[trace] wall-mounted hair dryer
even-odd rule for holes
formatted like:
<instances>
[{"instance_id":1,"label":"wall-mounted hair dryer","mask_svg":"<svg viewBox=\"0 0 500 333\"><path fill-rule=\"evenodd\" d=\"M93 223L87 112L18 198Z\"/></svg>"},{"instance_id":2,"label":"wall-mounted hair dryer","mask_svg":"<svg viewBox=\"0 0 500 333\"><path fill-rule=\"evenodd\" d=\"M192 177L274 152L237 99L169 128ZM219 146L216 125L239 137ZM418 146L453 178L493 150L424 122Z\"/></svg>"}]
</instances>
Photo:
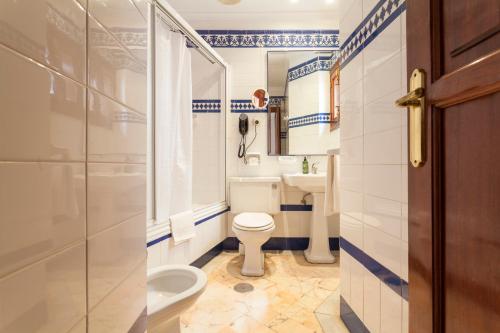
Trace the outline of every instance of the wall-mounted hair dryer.
<instances>
[{"instance_id":1,"label":"wall-mounted hair dryer","mask_svg":"<svg viewBox=\"0 0 500 333\"><path fill-rule=\"evenodd\" d=\"M244 158L246 164L246 157L245 159L247 149L253 144L257 135L257 126L259 123L258 119L254 121L255 129L255 133L254 137L248 146L246 146L246 136L249 130L249 120L247 115L245 114L241 114L239 118L239 133L241 134L241 138L239 146L238 155L239 158Z\"/></svg>"}]
</instances>

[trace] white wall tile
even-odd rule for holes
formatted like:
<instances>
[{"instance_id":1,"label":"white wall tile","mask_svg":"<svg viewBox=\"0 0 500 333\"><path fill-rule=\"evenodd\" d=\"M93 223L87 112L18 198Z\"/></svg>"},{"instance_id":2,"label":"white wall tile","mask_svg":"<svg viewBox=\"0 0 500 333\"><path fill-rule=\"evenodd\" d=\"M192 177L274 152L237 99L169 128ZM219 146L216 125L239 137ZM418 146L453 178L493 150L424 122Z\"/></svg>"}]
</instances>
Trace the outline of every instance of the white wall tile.
<instances>
[{"instance_id":1,"label":"white wall tile","mask_svg":"<svg viewBox=\"0 0 500 333\"><path fill-rule=\"evenodd\" d=\"M111 0L104 2L96 0L88 0L88 12L95 18L109 31L113 34L115 38L133 54L137 58L145 64L147 61L147 48L139 46L137 42L134 38L124 38L121 32L125 29L132 30L137 34L142 33L147 34L148 25L147 20L136 7L133 1Z\"/></svg>"},{"instance_id":2,"label":"white wall tile","mask_svg":"<svg viewBox=\"0 0 500 333\"><path fill-rule=\"evenodd\" d=\"M147 247L147 268L149 269L160 266L161 264L161 245L162 244L158 243L157 244Z\"/></svg>"},{"instance_id":3,"label":"white wall tile","mask_svg":"<svg viewBox=\"0 0 500 333\"><path fill-rule=\"evenodd\" d=\"M348 253L341 248L340 251L340 274L341 294L344 299L350 304L350 286L351 282L350 279L351 271L350 262L353 260Z\"/></svg>"},{"instance_id":4,"label":"white wall tile","mask_svg":"<svg viewBox=\"0 0 500 333\"><path fill-rule=\"evenodd\" d=\"M88 332L97 333L121 333L129 330L146 306L146 261L144 260L126 277L124 281L105 298L89 313L88 320Z\"/></svg>"},{"instance_id":5,"label":"white wall tile","mask_svg":"<svg viewBox=\"0 0 500 333\"><path fill-rule=\"evenodd\" d=\"M83 242L55 255L38 262L0 280L0 308L2 312L0 319L0 332L67 332L85 316L86 304L85 243Z\"/></svg>"},{"instance_id":6,"label":"white wall tile","mask_svg":"<svg viewBox=\"0 0 500 333\"><path fill-rule=\"evenodd\" d=\"M402 330L402 298L386 285L382 283L381 286L381 332L394 333L400 333Z\"/></svg>"},{"instance_id":7,"label":"white wall tile","mask_svg":"<svg viewBox=\"0 0 500 333\"><path fill-rule=\"evenodd\" d=\"M339 180L340 188L344 190L348 190L358 192L363 192L363 167L360 165L342 165L341 172L341 176Z\"/></svg>"},{"instance_id":8,"label":"white wall tile","mask_svg":"<svg viewBox=\"0 0 500 333\"><path fill-rule=\"evenodd\" d=\"M350 305L353 310L360 319L363 320L364 316L364 268L358 261L354 259L350 261L350 265L351 271L350 270L351 282L351 286Z\"/></svg>"},{"instance_id":9,"label":"white wall tile","mask_svg":"<svg viewBox=\"0 0 500 333\"><path fill-rule=\"evenodd\" d=\"M400 240L366 224L363 224L363 251L397 275L400 276L401 272L401 242Z\"/></svg>"},{"instance_id":10,"label":"white wall tile","mask_svg":"<svg viewBox=\"0 0 500 333\"><path fill-rule=\"evenodd\" d=\"M87 333L87 320L85 316L84 318L79 321L68 333Z\"/></svg>"},{"instance_id":11,"label":"white wall tile","mask_svg":"<svg viewBox=\"0 0 500 333\"><path fill-rule=\"evenodd\" d=\"M124 104L128 107L137 111L146 112L147 88L147 69L145 64L134 58L130 52L120 44L91 16L89 16L88 25L89 32L88 45L88 78L90 87L111 98ZM103 38L106 40L106 46L101 45Z\"/></svg>"},{"instance_id":12,"label":"white wall tile","mask_svg":"<svg viewBox=\"0 0 500 333\"><path fill-rule=\"evenodd\" d=\"M141 164L89 163L87 169L88 177L87 192L88 190L87 231L89 236L141 213L145 211L146 203L146 179L145 175L146 169L145 165Z\"/></svg>"},{"instance_id":13,"label":"white wall tile","mask_svg":"<svg viewBox=\"0 0 500 333\"><path fill-rule=\"evenodd\" d=\"M402 204L402 211L401 216L402 214L401 229L402 233L401 235L401 239L404 241L408 242L408 204Z\"/></svg>"},{"instance_id":14,"label":"white wall tile","mask_svg":"<svg viewBox=\"0 0 500 333\"><path fill-rule=\"evenodd\" d=\"M11 163L2 162L0 166L0 277L6 274L45 257L68 245L85 239L85 163L39 163L35 162Z\"/></svg>"},{"instance_id":15,"label":"white wall tile","mask_svg":"<svg viewBox=\"0 0 500 333\"><path fill-rule=\"evenodd\" d=\"M60 2L52 0L48 1L27 2L11 0L1 2L0 13L0 22L3 28L0 33L0 43L5 45L51 68L82 83L85 83L85 66L86 12L75 1L66 1ZM27 84L30 80L24 80ZM65 28L61 27L63 23Z\"/></svg>"},{"instance_id":16,"label":"white wall tile","mask_svg":"<svg viewBox=\"0 0 500 333\"><path fill-rule=\"evenodd\" d=\"M115 226L115 227L101 232L92 237L88 238L87 244L88 284L88 306L90 310L107 295L112 289L116 287L129 272L140 262L146 258L146 253L145 246L146 242L144 228L145 230L145 214L141 214Z\"/></svg>"},{"instance_id":17,"label":"white wall tile","mask_svg":"<svg viewBox=\"0 0 500 333\"><path fill-rule=\"evenodd\" d=\"M344 14L340 18L340 25L342 28L339 32L340 36L339 36L341 44L345 42L348 36L352 34L359 23L362 19L363 9L362 11L363 1L361 0L348 1L348 9L346 9Z\"/></svg>"},{"instance_id":18,"label":"white wall tile","mask_svg":"<svg viewBox=\"0 0 500 333\"><path fill-rule=\"evenodd\" d=\"M345 190L340 190L340 208L343 213L352 217L360 221L364 220L363 219L363 194L358 192L349 191Z\"/></svg>"},{"instance_id":19,"label":"white wall tile","mask_svg":"<svg viewBox=\"0 0 500 333\"><path fill-rule=\"evenodd\" d=\"M375 38L369 39L362 50L341 69L341 106L342 114L341 131L342 169L340 185L343 190L341 200L348 199L341 206L341 237L345 238L358 246L368 255L401 277L407 277L408 256L407 243L408 238L407 135L406 111L398 109L394 106L394 101L406 92L406 44L404 40L406 36L406 17L404 13L381 31L374 31ZM349 279L351 288L349 305L360 301L363 306L362 316L357 312L358 316L371 332L400 332L403 327L401 305L402 298L365 269L364 290L363 295L353 296L353 275L351 267ZM341 5L340 31L351 30L361 22L361 18L347 22L345 18L350 11L358 13L359 9L355 10L351 8L353 0ZM363 202L362 221L351 218L355 201L351 193L344 190L363 192ZM380 2L376 0L362 0L361 10L363 19L367 17ZM357 115L354 110L362 110L362 115ZM340 279L348 277L345 272ZM363 242L361 246L355 242Z\"/></svg>"},{"instance_id":20,"label":"white wall tile","mask_svg":"<svg viewBox=\"0 0 500 333\"><path fill-rule=\"evenodd\" d=\"M401 52L401 37L400 18L397 18L387 27L370 43L365 47L363 59L364 63L364 80L374 71L379 73L382 68L386 69L390 67L385 63L395 56L397 54ZM399 85L399 80L391 81L387 81L388 77L379 79L385 79L386 84L391 85ZM400 75L401 66L399 65L392 69L399 75Z\"/></svg>"},{"instance_id":21,"label":"white wall tile","mask_svg":"<svg viewBox=\"0 0 500 333\"><path fill-rule=\"evenodd\" d=\"M409 333L409 305L408 301L404 300L403 299L402 312L402 333Z\"/></svg>"},{"instance_id":22,"label":"white wall tile","mask_svg":"<svg viewBox=\"0 0 500 333\"><path fill-rule=\"evenodd\" d=\"M0 69L0 99L2 103L2 112L0 112L0 160L9 161L23 160L84 161L85 157L85 90L83 86L10 51L0 46L0 61L3 65ZM11 3L11 1L4 1L1 6ZM3 7L0 16L4 15Z\"/></svg>"},{"instance_id":23,"label":"white wall tile","mask_svg":"<svg viewBox=\"0 0 500 333\"><path fill-rule=\"evenodd\" d=\"M349 62L342 70L342 75L340 87L340 95L343 96L344 92L352 87L361 80L363 79L363 50L358 55ZM342 102L342 96L341 98L341 104Z\"/></svg>"},{"instance_id":24,"label":"white wall tile","mask_svg":"<svg viewBox=\"0 0 500 333\"><path fill-rule=\"evenodd\" d=\"M340 136L342 140L354 137L361 136L363 132L363 81L359 80L358 82L353 84L349 89L343 90L340 96L342 108L341 109L341 131Z\"/></svg>"},{"instance_id":25,"label":"white wall tile","mask_svg":"<svg viewBox=\"0 0 500 333\"><path fill-rule=\"evenodd\" d=\"M365 134L364 139L364 164L401 164L401 127L397 127L383 132L369 133Z\"/></svg>"},{"instance_id":26,"label":"white wall tile","mask_svg":"<svg viewBox=\"0 0 500 333\"><path fill-rule=\"evenodd\" d=\"M363 137L362 136L358 137L344 140L341 141L341 165L359 165L363 163Z\"/></svg>"},{"instance_id":27,"label":"white wall tile","mask_svg":"<svg viewBox=\"0 0 500 333\"><path fill-rule=\"evenodd\" d=\"M362 250L363 246L363 227L362 222L345 214L341 214L340 219L340 233L342 237L346 239L351 243L355 245Z\"/></svg>"},{"instance_id":28,"label":"white wall tile","mask_svg":"<svg viewBox=\"0 0 500 333\"><path fill-rule=\"evenodd\" d=\"M389 58L379 65L373 65L372 69L364 77L364 97L365 103L369 103L389 94L396 91L401 91L401 57L402 59L401 51L398 51L393 54L391 54ZM378 60L375 59L374 62Z\"/></svg>"},{"instance_id":29,"label":"white wall tile","mask_svg":"<svg viewBox=\"0 0 500 333\"><path fill-rule=\"evenodd\" d=\"M402 116L406 113L404 109L396 108L394 105L394 101L402 96L399 91L394 91L365 105L364 110L364 133L373 133L397 128L402 126Z\"/></svg>"},{"instance_id":30,"label":"white wall tile","mask_svg":"<svg viewBox=\"0 0 500 333\"><path fill-rule=\"evenodd\" d=\"M407 164L403 164L401 167L401 193L401 198L402 202L407 203L408 203L408 166Z\"/></svg>"},{"instance_id":31,"label":"white wall tile","mask_svg":"<svg viewBox=\"0 0 500 333\"><path fill-rule=\"evenodd\" d=\"M88 162L97 162L101 161L112 162L142 163L146 163L146 152L144 148L146 144L147 133L146 114L132 110L94 91L89 91L88 98L88 129L87 136Z\"/></svg>"},{"instance_id":32,"label":"white wall tile","mask_svg":"<svg viewBox=\"0 0 500 333\"><path fill-rule=\"evenodd\" d=\"M376 333L380 332L380 285L381 283L378 277L375 276L364 267L364 291L363 304L364 308L363 312L364 316L363 318L363 322L368 329L370 333Z\"/></svg>"},{"instance_id":33,"label":"white wall tile","mask_svg":"<svg viewBox=\"0 0 500 333\"><path fill-rule=\"evenodd\" d=\"M363 18L365 18L374 8L376 4L380 2L379 0L363 0Z\"/></svg>"},{"instance_id":34,"label":"white wall tile","mask_svg":"<svg viewBox=\"0 0 500 333\"><path fill-rule=\"evenodd\" d=\"M397 165L365 165L363 169L364 173L364 193L367 194L396 201L401 201L401 196L402 181L401 178L401 166Z\"/></svg>"},{"instance_id":35,"label":"white wall tile","mask_svg":"<svg viewBox=\"0 0 500 333\"><path fill-rule=\"evenodd\" d=\"M364 195L364 199L363 222L395 237L399 238L401 235L401 229L402 221L401 212L402 206L400 202L380 198L368 195Z\"/></svg>"},{"instance_id":36,"label":"white wall tile","mask_svg":"<svg viewBox=\"0 0 500 333\"><path fill-rule=\"evenodd\" d=\"M408 253L409 255L408 247L408 243L404 241L401 241L401 278L408 282L408 272L409 268L408 263Z\"/></svg>"}]
</instances>

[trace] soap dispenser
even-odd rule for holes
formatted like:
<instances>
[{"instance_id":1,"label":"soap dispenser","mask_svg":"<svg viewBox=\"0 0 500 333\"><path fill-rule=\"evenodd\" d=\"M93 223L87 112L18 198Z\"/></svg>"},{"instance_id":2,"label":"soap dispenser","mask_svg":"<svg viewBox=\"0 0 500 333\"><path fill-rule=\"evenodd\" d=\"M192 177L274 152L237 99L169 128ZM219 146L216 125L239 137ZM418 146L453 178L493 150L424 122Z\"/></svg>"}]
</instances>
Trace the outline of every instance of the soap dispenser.
<instances>
[{"instance_id":1,"label":"soap dispenser","mask_svg":"<svg viewBox=\"0 0 500 333\"><path fill-rule=\"evenodd\" d=\"M308 157L304 157L302 168L303 175L304 174L308 174L309 172L309 164L307 158Z\"/></svg>"}]
</instances>

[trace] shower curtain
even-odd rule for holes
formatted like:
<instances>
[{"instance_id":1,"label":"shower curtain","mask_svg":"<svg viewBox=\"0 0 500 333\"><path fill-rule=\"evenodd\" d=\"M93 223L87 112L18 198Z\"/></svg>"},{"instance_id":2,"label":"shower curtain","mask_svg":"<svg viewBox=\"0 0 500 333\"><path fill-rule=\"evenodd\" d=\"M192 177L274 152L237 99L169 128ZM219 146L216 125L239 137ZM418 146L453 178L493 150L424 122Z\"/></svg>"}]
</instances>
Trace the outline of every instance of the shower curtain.
<instances>
[{"instance_id":1,"label":"shower curtain","mask_svg":"<svg viewBox=\"0 0 500 333\"><path fill-rule=\"evenodd\" d=\"M155 160L156 170L155 174L156 192L156 219L158 223L168 222L170 216L192 209L192 100L191 55L186 46L186 38L178 32L172 32L170 27L158 16L156 30L156 58L155 79L156 85L155 138Z\"/></svg>"}]
</instances>

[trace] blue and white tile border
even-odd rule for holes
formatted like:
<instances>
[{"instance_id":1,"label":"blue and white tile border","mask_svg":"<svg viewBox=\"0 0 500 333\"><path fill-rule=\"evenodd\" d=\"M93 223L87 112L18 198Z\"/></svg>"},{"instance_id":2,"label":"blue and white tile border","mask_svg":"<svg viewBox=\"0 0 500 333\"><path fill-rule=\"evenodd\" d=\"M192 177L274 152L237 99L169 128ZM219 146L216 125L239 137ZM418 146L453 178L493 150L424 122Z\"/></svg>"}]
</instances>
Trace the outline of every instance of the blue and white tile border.
<instances>
[{"instance_id":1,"label":"blue and white tile border","mask_svg":"<svg viewBox=\"0 0 500 333\"><path fill-rule=\"evenodd\" d=\"M221 111L221 100L219 99L193 99L192 104L192 112L195 113L220 113Z\"/></svg>"},{"instance_id":2,"label":"blue and white tile border","mask_svg":"<svg viewBox=\"0 0 500 333\"><path fill-rule=\"evenodd\" d=\"M232 99L231 102L231 112L236 113L267 113L268 111L267 107L265 108L255 108L255 107L250 99Z\"/></svg>"},{"instance_id":3,"label":"blue and white tile border","mask_svg":"<svg viewBox=\"0 0 500 333\"><path fill-rule=\"evenodd\" d=\"M313 114L310 114L298 117L290 118L288 122L288 127L289 129L294 128L313 125L316 124L330 124L331 122L331 117L330 113L317 113Z\"/></svg>"},{"instance_id":4,"label":"blue and white tile border","mask_svg":"<svg viewBox=\"0 0 500 333\"><path fill-rule=\"evenodd\" d=\"M340 60L341 68L345 67L358 54L367 46L388 26L403 12L406 10L406 0L380 0L365 18L344 42L341 47Z\"/></svg>"},{"instance_id":5,"label":"blue and white tile border","mask_svg":"<svg viewBox=\"0 0 500 333\"><path fill-rule=\"evenodd\" d=\"M329 71L333 65L335 57L325 56L319 56L314 58L297 65L289 69L288 70L287 78L288 82L290 82L301 78L314 73L318 71Z\"/></svg>"},{"instance_id":6,"label":"blue and white tile border","mask_svg":"<svg viewBox=\"0 0 500 333\"><path fill-rule=\"evenodd\" d=\"M356 246L344 238L340 237L340 248L345 251L379 279L379 280L385 284L405 300L408 301L408 282L403 279L367 254Z\"/></svg>"},{"instance_id":7,"label":"blue and white tile border","mask_svg":"<svg viewBox=\"0 0 500 333\"><path fill-rule=\"evenodd\" d=\"M339 34L338 30L197 30L198 34L212 47L241 48L255 48L259 47L272 48L280 47L293 48L302 48L306 47L323 48L339 48L339 42L338 38Z\"/></svg>"},{"instance_id":8,"label":"blue and white tile border","mask_svg":"<svg viewBox=\"0 0 500 333\"><path fill-rule=\"evenodd\" d=\"M196 227L197 226L214 218L220 215L227 213L230 209L229 207L224 207L224 208L217 212L201 218L194 223ZM172 237L172 235L169 231L168 233L162 236L155 238L152 240L147 242L147 247L149 247L159 243Z\"/></svg>"}]
</instances>

